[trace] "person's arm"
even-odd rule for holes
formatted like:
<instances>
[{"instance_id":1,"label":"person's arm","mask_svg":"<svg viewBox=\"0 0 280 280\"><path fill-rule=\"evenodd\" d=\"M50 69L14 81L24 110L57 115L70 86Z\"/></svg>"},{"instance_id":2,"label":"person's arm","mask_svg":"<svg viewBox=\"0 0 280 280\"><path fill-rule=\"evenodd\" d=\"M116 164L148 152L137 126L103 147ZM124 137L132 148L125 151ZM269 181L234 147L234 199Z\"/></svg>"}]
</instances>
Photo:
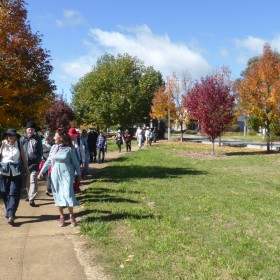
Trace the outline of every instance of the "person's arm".
<instances>
[{"instance_id":1,"label":"person's arm","mask_svg":"<svg viewBox=\"0 0 280 280\"><path fill-rule=\"evenodd\" d=\"M37 158L38 165L39 165L43 155L42 141L41 140L39 137L40 136L36 137L37 143L38 143Z\"/></svg>"},{"instance_id":2,"label":"person's arm","mask_svg":"<svg viewBox=\"0 0 280 280\"><path fill-rule=\"evenodd\" d=\"M76 172L78 176L78 177L80 181L81 173L80 164L78 160L76 155L75 148L71 148L70 153L72 165L73 165L74 169Z\"/></svg>"},{"instance_id":3,"label":"person's arm","mask_svg":"<svg viewBox=\"0 0 280 280\"><path fill-rule=\"evenodd\" d=\"M52 154L55 148L56 149L57 149L57 145L53 145L51 148L49 155L43 166L38 175L38 179L44 178L43 177L43 175L49 168L51 166Z\"/></svg>"}]
</instances>

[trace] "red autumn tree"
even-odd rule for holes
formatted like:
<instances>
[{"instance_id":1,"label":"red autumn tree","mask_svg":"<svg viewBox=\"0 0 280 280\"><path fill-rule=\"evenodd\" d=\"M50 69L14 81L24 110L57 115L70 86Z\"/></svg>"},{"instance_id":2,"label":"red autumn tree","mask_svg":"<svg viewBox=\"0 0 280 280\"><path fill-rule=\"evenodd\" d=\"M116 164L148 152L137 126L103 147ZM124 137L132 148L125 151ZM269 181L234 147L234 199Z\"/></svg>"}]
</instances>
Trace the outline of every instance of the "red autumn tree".
<instances>
[{"instance_id":1,"label":"red autumn tree","mask_svg":"<svg viewBox=\"0 0 280 280\"><path fill-rule=\"evenodd\" d=\"M201 78L201 82L196 82L192 88L187 92L184 98L184 105L188 111L189 116L198 120L200 130L212 143L212 153L214 156L214 145L215 139L219 137L232 122L234 118L234 103L235 99L231 92L231 83L229 77L229 70L223 67L222 71L219 71L215 74Z\"/></svg>"},{"instance_id":2,"label":"red autumn tree","mask_svg":"<svg viewBox=\"0 0 280 280\"><path fill-rule=\"evenodd\" d=\"M56 99L53 103L51 107L47 110L45 118L45 121L46 125L51 132L55 132L58 128L63 128L67 130L71 127L71 121L75 120L76 118L75 112L73 110L64 99L62 95L58 95Z\"/></svg>"},{"instance_id":3,"label":"red autumn tree","mask_svg":"<svg viewBox=\"0 0 280 280\"><path fill-rule=\"evenodd\" d=\"M26 3L24 0L0 0L0 94L1 128L13 127L17 128L28 120L31 119L38 124L42 121L46 111L54 98L53 92L55 87L49 77L53 69L50 63L50 56L48 51L42 48L42 36L37 33L33 34L27 18L27 11L25 7Z\"/></svg>"}]
</instances>

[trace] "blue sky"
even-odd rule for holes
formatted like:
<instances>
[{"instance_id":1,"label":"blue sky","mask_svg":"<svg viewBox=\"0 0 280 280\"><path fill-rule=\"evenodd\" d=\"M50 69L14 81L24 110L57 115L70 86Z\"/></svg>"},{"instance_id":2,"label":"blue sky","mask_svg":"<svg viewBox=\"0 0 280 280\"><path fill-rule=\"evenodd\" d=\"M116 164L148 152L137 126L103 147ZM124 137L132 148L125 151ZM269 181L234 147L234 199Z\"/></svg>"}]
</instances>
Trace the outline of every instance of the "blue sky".
<instances>
[{"instance_id":1,"label":"blue sky","mask_svg":"<svg viewBox=\"0 0 280 280\"><path fill-rule=\"evenodd\" d=\"M59 93L64 93L69 101L71 97L70 89L83 75L90 71L95 64L97 59L106 52L114 55L127 53L142 60L146 66L152 66L163 74L164 79L174 72L179 76L187 70L194 78L199 78L224 65L228 66L232 72L232 79L239 77L240 73L244 69L249 58L262 53L264 43L269 43L273 49L280 50L280 0L173 0L169 1L165 0L26 0L29 20L33 31L43 34L43 47L50 50L54 69L51 77L55 82Z\"/></svg>"}]
</instances>

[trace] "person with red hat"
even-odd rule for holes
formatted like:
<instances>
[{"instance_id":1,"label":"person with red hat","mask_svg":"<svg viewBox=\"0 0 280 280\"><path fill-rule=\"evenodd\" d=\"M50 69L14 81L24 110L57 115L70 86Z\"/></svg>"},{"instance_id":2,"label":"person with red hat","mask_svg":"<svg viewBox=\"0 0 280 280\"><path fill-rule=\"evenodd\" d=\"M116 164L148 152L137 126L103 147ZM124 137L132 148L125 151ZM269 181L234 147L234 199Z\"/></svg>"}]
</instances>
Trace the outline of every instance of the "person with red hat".
<instances>
[{"instance_id":1,"label":"person with red hat","mask_svg":"<svg viewBox=\"0 0 280 280\"><path fill-rule=\"evenodd\" d=\"M71 127L68 132L68 134L70 137L73 145L75 149L75 154L76 152L77 159L81 166L82 162L82 160L80 146L80 135L76 128L72 127ZM73 184L75 193L79 193L81 192L80 187L80 185L77 174L75 175L74 186Z\"/></svg>"}]
</instances>

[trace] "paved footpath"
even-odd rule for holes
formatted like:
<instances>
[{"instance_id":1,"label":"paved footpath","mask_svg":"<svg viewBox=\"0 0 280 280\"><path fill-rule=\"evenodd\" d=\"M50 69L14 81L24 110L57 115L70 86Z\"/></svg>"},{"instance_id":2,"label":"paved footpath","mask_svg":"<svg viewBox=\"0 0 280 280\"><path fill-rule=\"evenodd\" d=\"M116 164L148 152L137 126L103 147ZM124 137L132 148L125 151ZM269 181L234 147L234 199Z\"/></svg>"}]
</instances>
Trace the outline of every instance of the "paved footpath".
<instances>
[{"instance_id":1,"label":"paved footpath","mask_svg":"<svg viewBox=\"0 0 280 280\"><path fill-rule=\"evenodd\" d=\"M68 218L66 227L58 227L58 209L54 206L52 197L45 196L45 181L41 181L39 185L39 191L35 201L38 207L32 207L23 199L21 199L14 226L9 225L6 218L3 204L0 205L0 280L87 280L103 280L108 279L104 274L102 268L98 266L98 261L95 257L93 249L88 249L90 244L85 237L79 236L79 227L72 227ZM81 219L83 214L82 207L75 207L78 224ZM90 166L94 173L108 164L91 164ZM109 153L107 160L113 160L119 154L113 153ZM85 180L91 182L93 178L92 174ZM70 217L66 208L66 218Z\"/></svg>"}]
</instances>

